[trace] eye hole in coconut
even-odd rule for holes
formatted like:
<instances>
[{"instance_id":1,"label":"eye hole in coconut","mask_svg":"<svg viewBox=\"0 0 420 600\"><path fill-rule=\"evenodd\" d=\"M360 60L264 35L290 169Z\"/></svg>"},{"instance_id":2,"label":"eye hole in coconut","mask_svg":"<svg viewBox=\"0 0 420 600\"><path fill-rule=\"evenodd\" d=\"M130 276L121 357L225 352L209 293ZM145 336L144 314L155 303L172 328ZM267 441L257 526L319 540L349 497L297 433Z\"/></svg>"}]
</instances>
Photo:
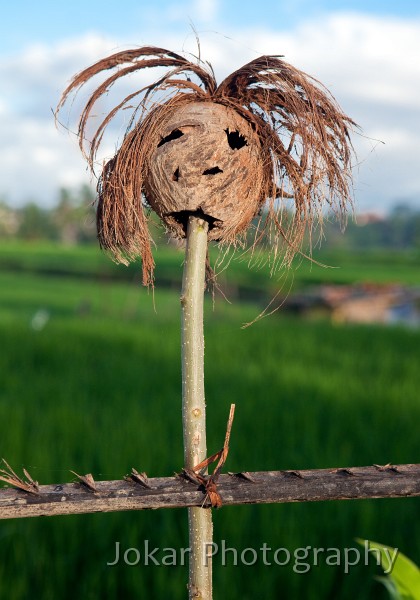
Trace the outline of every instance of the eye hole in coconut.
<instances>
[{"instance_id":1,"label":"eye hole in coconut","mask_svg":"<svg viewBox=\"0 0 420 600\"><path fill-rule=\"evenodd\" d=\"M230 148L234 150L238 150L247 145L249 145L245 137L237 130L233 131L229 131L229 129L224 129L227 136L227 140Z\"/></svg>"},{"instance_id":2,"label":"eye hole in coconut","mask_svg":"<svg viewBox=\"0 0 420 600\"><path fill-rule=\"evenodd\" d=\"M157 147L160 147L165 144L169 142L177 139L183 136L185 134L179 129L175 129L168 135L162 138L159 143Z\"/></svg>"},{"instance_id":3,"label":"eye hole in coconut","mask_svg":"<svg viewBox=\"0 0 420 600\"><path fill-rule=\"evenodd\" d=\"M178 181L180 176L180 170L178 166L177 168L173 174L172 177L172 181Z\"/></svg>"},{"instance_id":4,"label":"eye hole in coconut","mask_svg":"<svg viewBox=\"0 0 420 600\"><path fill-rule=\"evenodd\" d=\"M219 173L223 173L223 170L221 169L217 166L204 170L202 174L205 175L214 175Z\"/></svg>"}]
</instances>

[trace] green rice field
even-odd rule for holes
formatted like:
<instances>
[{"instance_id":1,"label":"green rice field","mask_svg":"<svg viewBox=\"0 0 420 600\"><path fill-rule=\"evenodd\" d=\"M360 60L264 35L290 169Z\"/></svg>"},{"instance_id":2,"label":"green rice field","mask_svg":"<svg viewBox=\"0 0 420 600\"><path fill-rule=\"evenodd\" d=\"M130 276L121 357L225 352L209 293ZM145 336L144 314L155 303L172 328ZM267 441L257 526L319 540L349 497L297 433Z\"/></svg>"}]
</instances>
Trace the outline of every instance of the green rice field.
<instances>
[{"instance_id":1,"label":"green rice field","mask_svg":"<svg viewBox=\"0 0 420 600\"><path fill-rule=\"evenodd\" d=\"M180 371L179 294L175 284L181 274L182 254L163 248L154 294L141 287L136 269L113 266L94 248L62 249L50 246L9 246L0 246L0 454L19 472L23 466L42 484L73 481L71 471L92 473L95 479L120 479L133 467L152 476L169 476L182 468L181 383ZM243 330L240 325L255 318L263 307L252 303L228 303L219 296L206 298L206 386L209 454L221 448L230 404L237 403L226 471L324 468L420 461L420 330L397 327L333 325L326 321L307 321L290 318L280 311ZM186 598L187 566L105 564L114 560L116 541L123 550L135 547L142 553L147 539L150 547L182 549L188 545L186 509L0 520L0 598L11 600L40 599ZM215 542L238 549L287 548L291 554L301 548L356 548L355 537L367 538L396 547L420 564L420 499L401 499L226 507L214 511ZM264 564L260 556L255 565L222 564L220 556L214 559L214 598L282 598L316 600L387 599L386 589L374 579L381 571L374 565L358 564L345 573L343 564L328 566L322 559L305 572L295 572L293 562L284 566ZM389 261L384 256L344 259L341 268L349 282L359 279L420 284L414 258L407 255ZM242 262L233 262L222 276L249 284L274 286L264 270L251 273ZM338 272L314 266L294 275L298 286ZM171 285L159 286L159 273L175 271Z\"/></svg>"}]
</instances>

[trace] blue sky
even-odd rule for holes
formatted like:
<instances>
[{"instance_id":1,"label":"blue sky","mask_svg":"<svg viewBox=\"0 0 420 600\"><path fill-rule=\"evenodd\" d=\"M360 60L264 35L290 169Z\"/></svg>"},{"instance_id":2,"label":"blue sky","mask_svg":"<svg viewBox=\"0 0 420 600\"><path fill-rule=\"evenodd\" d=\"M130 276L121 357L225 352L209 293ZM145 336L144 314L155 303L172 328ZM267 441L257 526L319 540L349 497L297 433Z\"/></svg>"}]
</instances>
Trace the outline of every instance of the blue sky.
<instances>
[{"instance_id":1,"label":"blue sky","mask_svg":"<svg viewBox=\"0 0 420 600\"><path fill-rule=\"evenodd\" d=\"M213 0L160 0L153 2L126 0L120 10L118 3L74 0L70 3L24 1L3 3L0 30L0 196L15 204L21 204L29 199L36 199L45 204L53 204L60 186L75 187L89 181L85 165L78 152L74 137L54 128L51 111L72 75L96 60L118 49L142 45L160 45L176 51L196 51L191 22L200 35L202 57L213 64L218 79L260 54L284 54L288 61L322 81L332 92L346 113L361 125L364 134L353 137L359 160L355 169L355 199L359 211L386 210L396 201L420 202L420 1L311 0L248 2Z\"/></svg>"},{"instance_id":2,"label":"blue sky","mask_svg":"<svg viewBox=\"0 0 420 600\"><path fill-rule=\"evenodd\" d=\"M169 27L185 33L191 18L197 27L209 25L222 28L220 32L225 34L250 25L284 30L295 25L304 19L320 18L333 12L359 12L365 14L403 18L415 18L420 16L420 2L416 0L308 0L282 1L270 0L258 3L236 0L229 0L214 2L202 2L203 10L186 1L161 0L155 1L124 0L122 11L116 2L109 2L74 0L64 3L55 3L44 0L26 0L22 2L5 2L2 7L2 24L0 28L0 52L4 54L16 52L32 43L55 42L68 35L78 35L87 31L95 31L125 39L133 44L148 43L146 31L159 29L159 21L163 14L167 22L161 24L164 28ZM214 6L212 17L205 18L206 6Z\"/></svg>"},{"instance_id":3,"label":"blue sky","mask_svg":"<svg viewBox=\"0 0 420 600\"><path fill-rule=\"evenodd\" d=\"M1 53L13 52L31 43L42 42L56 42L64 37L94 30L113 36L129 40L134 44L148 43L148 28L153 30L159 28L159 17L163 18L162 26L178 30L181 34L187 31L190 18L199 27L209 25L221 28L220 33L228 35L239 28L252 26L284 29L294 26L304 18L320 18L333 12L359 12L365 14L407 18L420 16L420 2L416 0L300 0L253 2L230 0L197 3L168 0L143 1L125 0L121 11L117 2L109 2L74 0L64 3L45 1L26 0L19 2L5 2L2 7L2 20L0 46ZM205 18L205 7L200 11L200 6L214 6L212 18Z\"/></svg>"}]
</instances>

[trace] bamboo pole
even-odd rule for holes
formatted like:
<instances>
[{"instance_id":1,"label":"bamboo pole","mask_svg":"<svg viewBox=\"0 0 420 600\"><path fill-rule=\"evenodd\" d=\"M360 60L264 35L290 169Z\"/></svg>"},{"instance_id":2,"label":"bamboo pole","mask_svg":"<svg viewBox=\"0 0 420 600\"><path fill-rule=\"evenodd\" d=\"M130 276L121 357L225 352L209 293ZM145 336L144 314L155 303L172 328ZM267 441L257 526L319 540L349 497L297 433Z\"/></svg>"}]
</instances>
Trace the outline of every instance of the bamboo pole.
<instances>
[{"instance_id":1,"label":"bamboo pole","mask_svg":"<svg viewBox=\"0 0 420 600\"><path fill-rule=\"evenodd\" d=\"M224 506L280 503L416 497L420 497L420 464L395 465L336 468L313 470L250 472L220 475L217 481L217 488ZM165 509L210 506L210 500L198 485L180 476L172 477L159 477L147 479L147 486L139 482L137 477L111 481L94 481L90 488L82 479L77 483L65 483L39 486L31 493L15 487L0 490L0 519L138 510Z\"/></svg>"},{"instance_id":2,"label":"bamboo pole","mask_svg":"<svg viewBox=\"0 0 420 600\"><path fill-rule=\"evenodd\" d=\"M182 399L182 410L184 441L184 466L189 469L202 462L207 456L205 410L203 304L205 284L205 267L208 238L208 222L190 214L187 229L187 241L181 297ZM189 599L199 598L207 600L212 599L212 571L211 558L206 556L207 548L211 548L213 534L211 508L188 508L190 557L189 574Z\"/></svg>"}]
</instances>

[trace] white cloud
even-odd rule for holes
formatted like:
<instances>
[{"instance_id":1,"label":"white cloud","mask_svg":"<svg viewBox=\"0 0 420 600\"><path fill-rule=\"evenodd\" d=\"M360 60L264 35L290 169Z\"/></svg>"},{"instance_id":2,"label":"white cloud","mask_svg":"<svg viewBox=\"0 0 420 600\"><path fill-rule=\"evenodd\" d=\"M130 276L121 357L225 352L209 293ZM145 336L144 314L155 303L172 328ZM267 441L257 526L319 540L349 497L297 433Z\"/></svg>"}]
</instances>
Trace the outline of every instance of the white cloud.
<instances>
[{"instance_id":1,"label":"white cloud","mask_svg":"<svg viewBox=\"0 0 420 600\"><path fill-rule=\"evenodd\" d=\"M202 21L210 21L214 20L217 16L218 8L218 0L194 0L192 7L194 16Z\"/></svg>"},{"instance_id":2,"label":"white cloud","mask_svg":"<svg viewBox=\"0 0 420 600\"><path fill-rule=\"evenodd\" d=\"M334 78L336 90L347 96L387 104L419 107L418 98L420 90L420 20L414 21L370 17L353 14L338 14L321 23L307 24L298 29L297 35L289 40L290 48L287 54L293 55L293 59L315 72L325 72L325 78Z\"/></svg>"},{"instance_id":3,"label":"white cloud","mask_svg":"<svg viewBox=\"0 0 420 600\"><path fill-rule=\"evenodd\" d=\"M420 199L420 171L418 164L420 149L420 21L369 17L359 14L336 13L324 19L306 22L289 31L249 29L229 32L231 37L210 33L200 33L202 57L212 63L219 81L231 71L261 54L285 54L285 59L320 80L330 89L345 111L361 125L365 136L382 140L384 145L356 135L354 139L360 165L356 171L356 200L360 210L389 204L395 198L408 197ZM78 185L89 180L74 137L55 131L51 111L71 76L96 60L128 45L93 32L78 38L65 40L53 46L43 45L32 46L21 53L3 60L0 69L3 92L0 108L0 125L2 133L0 141L0 192L15 202L21 202L29 196L51 203L59 185ZM190 32L186 39L163 29L154 33L149 31L149 42L178 51L182 48L197 53L194 35ZM196 0L192 6L205 18L213 19L218 3L211 0ZM122 91L130 89L134 81L128 81ZM74 115L80 105L74 104Z\"/></svg>"},{"instance_id":4,"label":"white cloud","mask_svg":"<svg viewBox=\"0 0 420 600\"><path fill-rule=\"evenodd\" d=\"M420 20L407 20L375 17L352 13L338 13L322 20L306 21L291 31L250 29L232 33L233 42L223 36L217 37L212 34L201 40L202 50L212 54L211 60L216 68L226 74L230 69L239 67L244 57L247 61L261 54L283 54L285 60L309 73L334 90L335 95L388 104L419 108L420 82Z\"/></svg>"},{"instance_id":5,"label":"white cloud","mask_svg":"<svg viewBox=\"0 0 420 600\"><path fill-rule=\"evenodd\" d=\"M24 118L17 123L6 118L0 118L0 126L2 133L2 142L0 146L0 162L2 169L0 184L0 192L5 195L7 200L12 201L18 204L30 200L40 201L45 205L51 205L56 199L58 187L77 187L82 184L90 182L90 177L86 172L86 168L78 150L75 139L69 140L68 136L61 134L56 130L52 117L50 124L38 119Z\"/></svg>"}]
</instances>

